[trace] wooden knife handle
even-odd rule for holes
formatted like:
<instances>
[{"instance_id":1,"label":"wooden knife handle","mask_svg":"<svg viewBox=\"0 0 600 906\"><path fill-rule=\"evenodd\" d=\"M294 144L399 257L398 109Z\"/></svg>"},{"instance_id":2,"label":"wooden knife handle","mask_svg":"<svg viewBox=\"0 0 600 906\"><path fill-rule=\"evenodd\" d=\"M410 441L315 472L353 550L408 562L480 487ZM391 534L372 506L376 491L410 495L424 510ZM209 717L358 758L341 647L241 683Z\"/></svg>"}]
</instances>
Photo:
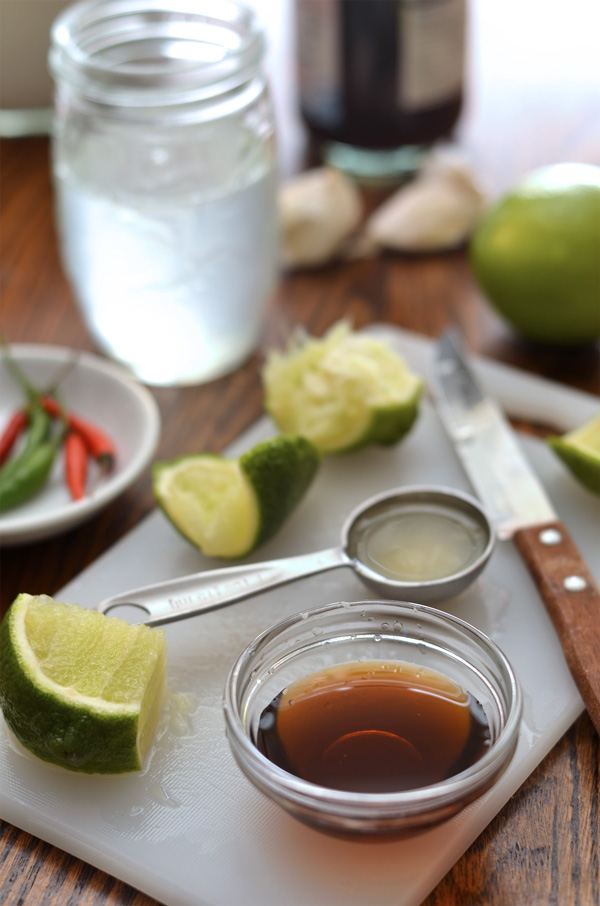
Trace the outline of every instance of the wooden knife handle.
<instances>
[{"instance_id":1,"label":"wooden knife handle","mask_svg":"<svg viewBox=\"0 0 600 906\"><path fill-rule=\"evenodd\" d=\"M600 735L600 593L583 559L562 522L555 521L550 523L521 529L514 534L514 541L529 569L544 601L562 645L569 668L596 729Z\"/></svg>"}]
</instances>

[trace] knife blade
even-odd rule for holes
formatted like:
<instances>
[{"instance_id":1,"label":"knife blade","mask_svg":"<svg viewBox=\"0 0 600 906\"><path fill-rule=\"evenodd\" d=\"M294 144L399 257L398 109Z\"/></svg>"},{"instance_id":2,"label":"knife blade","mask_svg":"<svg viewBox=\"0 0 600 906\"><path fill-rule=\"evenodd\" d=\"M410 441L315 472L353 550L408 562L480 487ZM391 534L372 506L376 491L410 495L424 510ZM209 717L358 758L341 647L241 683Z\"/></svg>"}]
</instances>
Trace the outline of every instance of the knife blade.
<instances>
[{"instance_id":1,"label":"knife blade","mask_svg":"<svg viewBox=\"0 0 600 906\"><path fill-rule=\"evenodd\" d=\"M596 729L600 734L600 593L589 570L564 524L556 513L520 447L516 435L497 403L485 393L467 360L460 338L455 332L449 331L441 336L434 356L432 386L437 412L475 491L486 508L499 538L513 542L529 570L550 616L563 648L568 666Z\"/></svg>"}]
</instances>

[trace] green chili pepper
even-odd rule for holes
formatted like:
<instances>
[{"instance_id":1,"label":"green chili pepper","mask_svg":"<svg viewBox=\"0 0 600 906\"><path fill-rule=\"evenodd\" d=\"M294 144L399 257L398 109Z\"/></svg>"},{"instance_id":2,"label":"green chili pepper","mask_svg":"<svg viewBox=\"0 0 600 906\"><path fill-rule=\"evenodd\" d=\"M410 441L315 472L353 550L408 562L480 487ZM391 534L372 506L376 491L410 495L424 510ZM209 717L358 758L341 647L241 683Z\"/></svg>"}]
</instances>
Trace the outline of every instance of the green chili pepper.
<instances>
[{"instance_id":1,"label":"green chili pepper","mask_svg":"<svg viewBox=\"0 0 600 906\"><path fill-rule=\"evenodd\" d=\"M6 461L0 470L0 486L1 488L11 475L21 469L23 460L26 457L48 437L50 429L51 421L50 417L41 406L33 406L28 414L29 423L24 445L17 455Z\"/></svg>"},{"instance_id":2,"label":"green chili pepper","mask_svg":"<svg viewBox=\"0 0 600 906\"><path fill-rule=\"evenodd\" d=\"M61 414L61 429L51 436L52 415L41 405L42 393L29 380L6 350L6 364L28 399L27 413L29 425L24 445L18 454L5 462L0 471L0 512L4 511L16 506L35 494L45 483L50 473L56 453L64 438L67 426L65 416ZM0 333L0 346L5 345Z\"/></svg>"},{"instance_id":3,"label":"green chili pepper","mask_svg":"<svg viewBox=\"0 0 600 906\"><path fill-rule=\"evenodd\" d=\"M23 451L5 464L0 471L0 512L10 509L30 498L44 485L50 473L57 451L63 440L65 431L64 427L52 437L48 437L51 420L43 410L40 416L39 407L33 407L30 418L30 428Z\"/></svg>"},{"instance_id":4,"label":"green chili pepper","mask_svg":"<svg viewBox=\"0 0 600 906\"><path fill-rule=\"evenodd\" d=\"M46 440L49 434L51 422L51 418L41 406L33 406L29 415L29 427L26 435L23 456Z\"/></svg>"},{"instance_id":5,"label":"green chili pepper","mask_svg":"<svg viewBox=\"0 0 600 906\"><path fill-rule=\"evenodd\" d=\"M27 456L19 457L20 462L17 468L7 476L0 475L0 511L5 511L25 501L39 490L47 479L53 464L57 448L56 442L52 440L43 442L33 449Z\"/></svg>"}]
</instances>

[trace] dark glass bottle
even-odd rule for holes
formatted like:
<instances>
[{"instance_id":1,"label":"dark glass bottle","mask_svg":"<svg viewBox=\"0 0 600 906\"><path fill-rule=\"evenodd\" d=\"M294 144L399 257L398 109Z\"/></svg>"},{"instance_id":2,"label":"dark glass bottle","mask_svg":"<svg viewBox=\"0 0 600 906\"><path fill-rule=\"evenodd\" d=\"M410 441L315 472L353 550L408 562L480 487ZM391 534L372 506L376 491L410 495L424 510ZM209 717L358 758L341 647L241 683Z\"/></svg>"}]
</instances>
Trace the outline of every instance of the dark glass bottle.
<instances>
[{"instance_id":1,"label":"dark glass bottle","mask_svg":"<svg viewBox=\"0 0 600 906\"><path fill-rule=\"evenodd\" d=\"M424 150L436 141L449 137L458 120L462 108L466 7L466 0L297 0L297 49L300 110L314 143L326 160L365 177L391 177L416 168Z\"/></svg>"}]
</instances>

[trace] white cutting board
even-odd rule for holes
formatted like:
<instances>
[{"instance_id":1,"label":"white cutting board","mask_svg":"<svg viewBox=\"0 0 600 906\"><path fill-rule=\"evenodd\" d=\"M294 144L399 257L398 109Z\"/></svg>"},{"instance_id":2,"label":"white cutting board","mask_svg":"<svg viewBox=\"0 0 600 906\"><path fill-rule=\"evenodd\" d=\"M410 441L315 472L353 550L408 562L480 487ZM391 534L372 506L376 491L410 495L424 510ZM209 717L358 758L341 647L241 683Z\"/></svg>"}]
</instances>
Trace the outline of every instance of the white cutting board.
<instances>
[{"instance_id":1,"label":"white cutting board","mask_svg":"<svg viewBox=\"0 0 600 906\"><path fill-rule=\"evenodd\" d=\"M186 697L170 709L147 767L140 774L111 777L73 775L33 759L12 740L4 724L0 723L0 773L1 817L116 876L170 906L386 906L415 906L423 900L584 709L539 596L510 542L499 544L486 571L473 588L443 606L491 635L511 660L524 688L525 708L518 749L509 770L486 796L446 824L408 841L372 844L330 838L299 823L257 792L239 770L228 749L221 709L222 690L232 661L253 637L280 618L312 605L370 597L360 582L345 568L290 584L228 608L166 626L171 690ZM425 399L417 425L403 443L391 450L372 449L326 460L307 497L279 535L253 556L254 561L335 546L345 517L364 497L408 483L436 483L471 491L431 405ZM58 594L60 600L94 606L108 596L131 587L222 564L202 558L156 511ZM579 424L600 408L599 399L479 359L475 364L485 384L511 413L557 424L564 430ZM599 582L600 503L575 483L542 442L523 437L526 452ZM432 348L430 341L386 326L374 331L391 339L415 370L427 376ZM263 418L228 451L235 455L275 431L268 420Z\"/></svg>"}]
</instances>

